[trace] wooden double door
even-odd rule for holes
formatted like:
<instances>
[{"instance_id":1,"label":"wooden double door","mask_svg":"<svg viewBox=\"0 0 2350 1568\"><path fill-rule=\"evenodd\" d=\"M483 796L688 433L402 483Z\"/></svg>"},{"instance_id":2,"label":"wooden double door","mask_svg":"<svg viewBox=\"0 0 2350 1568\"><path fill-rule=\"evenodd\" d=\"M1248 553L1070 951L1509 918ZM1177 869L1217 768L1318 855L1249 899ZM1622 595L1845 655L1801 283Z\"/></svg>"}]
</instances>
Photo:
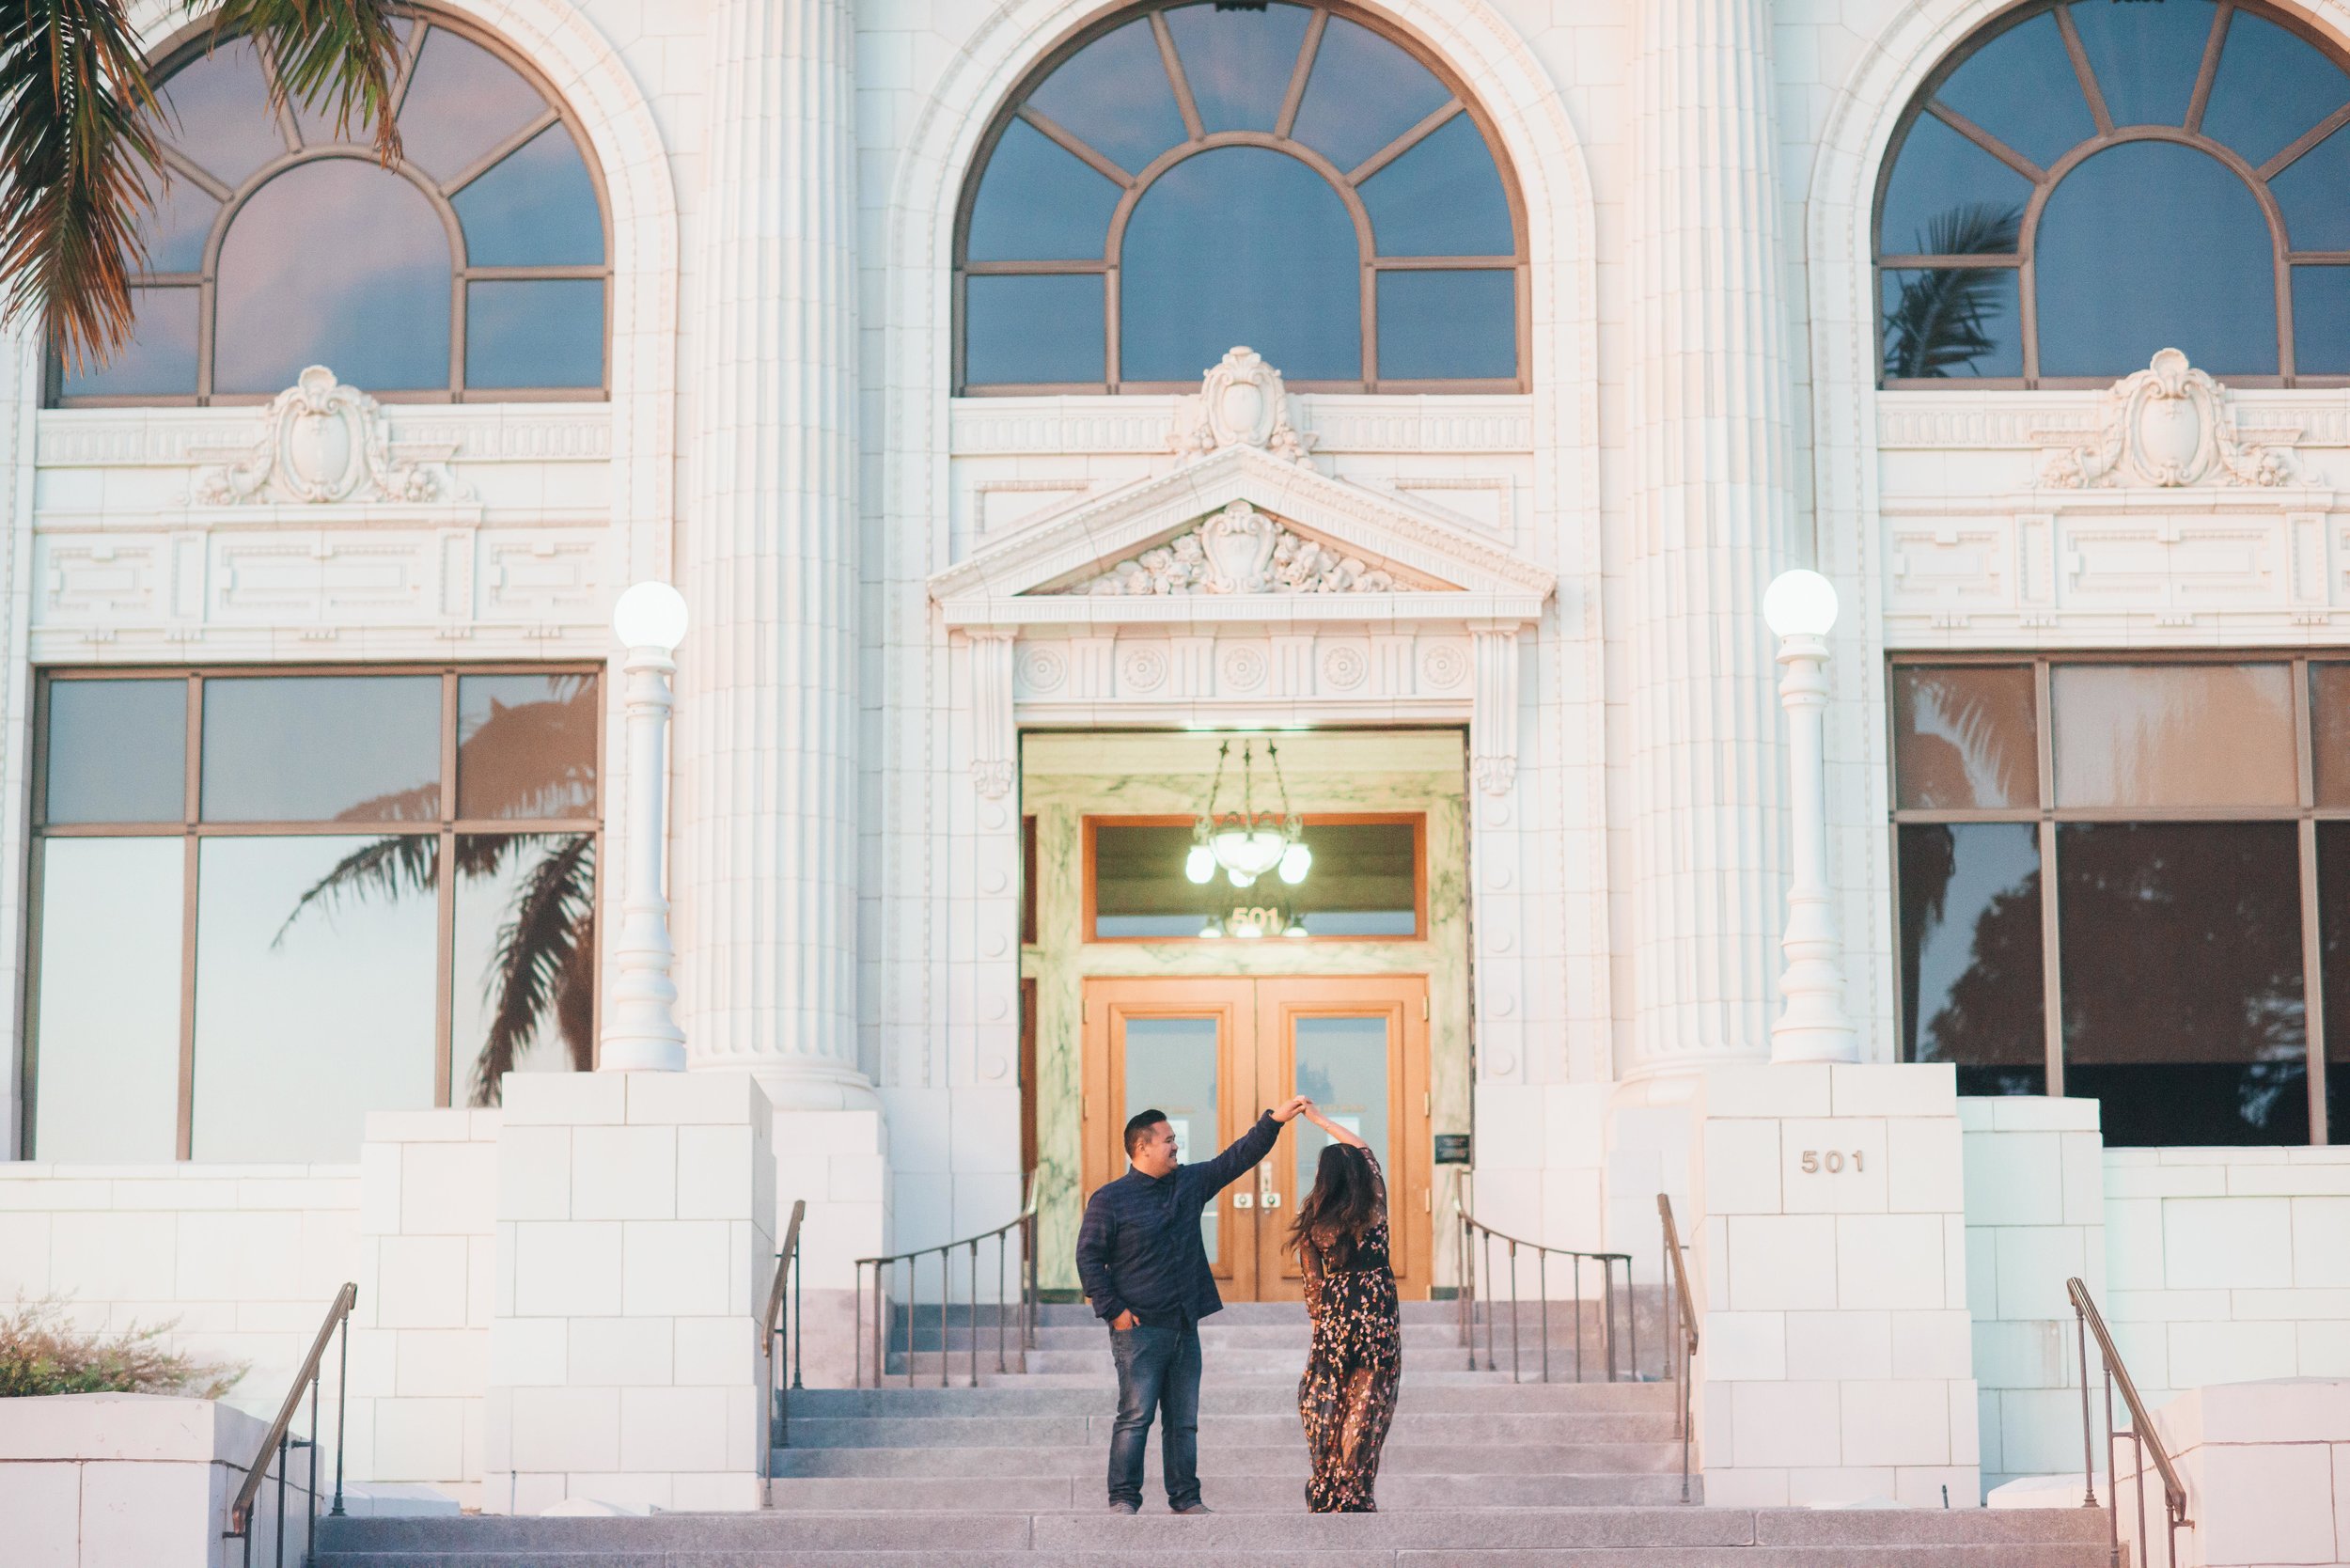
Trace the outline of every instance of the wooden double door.
<instances>
[{"instance_id":1,"label":"wooden double door","mask_svg":"<svg viewBox=\"0 0 2350 1568\"><path fill-rule=\"evenodd\" d=\"M1261 1112L1300 1093L1370 1142L1387 1176L1397 1280L1406 1298L1428 1295L1431 1248L1427 982L1424 975L1278 978L1123 978L1089 980L1084 994L1083 1185L1087 1194L1127 1170L1121 1137L1126 1120L1146 1106L1166 1112L1188 1163L1208 1159L1247 1131ZM1297 1201L1308 1190L1326 1136L1300 1118L1287 1128L1270 1157L1218 1196L1202 1215L1203 1241L1226 1300L1294 1300L1302 1290L1295 1258L1285 1244Z\"/></svg>"}]
</instances>

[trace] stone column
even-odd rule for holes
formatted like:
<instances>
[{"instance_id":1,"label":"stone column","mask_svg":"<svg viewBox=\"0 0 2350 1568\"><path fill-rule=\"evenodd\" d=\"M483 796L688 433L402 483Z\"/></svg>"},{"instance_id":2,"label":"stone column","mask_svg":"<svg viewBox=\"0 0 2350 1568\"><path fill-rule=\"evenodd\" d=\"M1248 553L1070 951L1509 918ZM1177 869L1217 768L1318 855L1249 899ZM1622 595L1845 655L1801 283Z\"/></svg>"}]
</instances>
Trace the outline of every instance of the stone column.
<instances>
[{"instance_id":1,"label":"stone column","mask_svg":"<svg viewBox=\"0 0 2350 1568\"><path fill-rule=\"evenodd\" d=\"M708 180L700 256L695 504L678 551L696 629L682 710L681 992L692 1067L752 1071L778 1111L867 1109L876 1103L856 1055L856 700L857 495L854 22L850 0L724 0L713 9Z\"/></svg>"},{"instance_id":2,"label":"stone column","mask_svg":"<svg viewBox=\"0 0 2350 1568\"><path fill-rule=\"evenodd\" d=\"M1793 520L1790 387L1772 101L1769 0L1644 0L1635 8L1635 157L1628 271L1633 325L1629 423L1632 462L1632 775L1624 807L1633 827L1636 1048L1624 1076L1645 1076L1767 1054L1782 884L1782 777L1770 640L1759 615L1763 588L1788 556Z\"/></svg>"}]
</instances>

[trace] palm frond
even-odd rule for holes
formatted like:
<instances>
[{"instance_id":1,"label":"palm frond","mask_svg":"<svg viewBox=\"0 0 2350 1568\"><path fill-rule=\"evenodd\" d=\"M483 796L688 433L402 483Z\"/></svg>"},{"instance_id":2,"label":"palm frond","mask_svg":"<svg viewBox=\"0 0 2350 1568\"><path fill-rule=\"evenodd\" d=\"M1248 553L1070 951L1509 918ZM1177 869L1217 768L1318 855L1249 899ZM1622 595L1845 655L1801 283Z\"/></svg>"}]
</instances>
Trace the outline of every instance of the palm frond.
<instances>
[{"instance_id":1,"label":"palm frond","mask_svg":"<svg viewBox=\"0 0 2350 1568\"><path fill-rule=\"evenodd\" d=\"M594 797L598 713L593 684L584 682L549 698L509 704L493 699L487 716L462 739L459 760L466 817L542 818L575 815Z\"/></svg>"},{"instance_id":2,"label":"palm frond","mask_svg":"<svg viewBox=\"0 0 2350 1568\"><path fill-rule=\"evenodd\" d=\"M302 895L273 939L272 949L279 948L293 925L314 905L329 914L346 899L360 902L375 893L393 901L407 893L433 891L438 886L438 837L426 834L400 834L379 839L348 855Z\"/></svg>"},{"instance_id":3,"label":"palm frond","mask_svg":"<svg viewBox=\"0 0 2350 1568\"><path fill-rule=\"evenodd\" d=\"M395 13L387 0L224 0L214 14L216 38L247 34L261 40L274 65L273 95L315 106L332 118L337 137L349 136L353 124L372 124L376 157L388 167L400 154L400 142L390 98L400 66L400 41L393 27Z\"/></svg>"},{"instance_id":4,"label":"palm frond","mask_svg":"<svg viewBox=\"0 0 2350 1568\"><path fill-rule=\"evenodd\" d=\"M498 1103L501 1079L537 1032L552 1007L577 1062L582 1049L585 1019L566 1015L580 1011L576 995L591 985L593 898L594 839L584 833L566 839L531 870L516 901L512 919L500 930L493 980L493 1020L475 1066L472 1101L482 1107Z\"/></svg>"},{"instance_id":5,"label":"palm frond","mask_svg":"<svg viewBox=\"0 0 2350 1568\"><path fill-rule=\"evenodd\" d=\"M1950 377L1996 347L1985 324L1998 313L2002 287L2012 274L2005 269L1947 267L1923 270L1902 285L1898 300L1886 318L1885 374L1888 379ZM1934 218L1918 241L1920 254L1948 256L2010 253L2015 249L2022 215L2019 208L1976 203L1954 208Z\"/></svg>"},{"instance_id":6,"label":"palm frond","mask_svg":"<svg viewBox=\"0 0 2350 1568\"><path fill-rule=\"evenodd\" d=\"M129 279L147 260L137 224L152 205L149 182L162 177L161 150L153 130L154 98L122 0L21 0L0 8L0 184L9 195L0 216L0 327L45 314L58 353L69 369L108 358L130 341L133 328Z\"/></svg>"}]
</instances>

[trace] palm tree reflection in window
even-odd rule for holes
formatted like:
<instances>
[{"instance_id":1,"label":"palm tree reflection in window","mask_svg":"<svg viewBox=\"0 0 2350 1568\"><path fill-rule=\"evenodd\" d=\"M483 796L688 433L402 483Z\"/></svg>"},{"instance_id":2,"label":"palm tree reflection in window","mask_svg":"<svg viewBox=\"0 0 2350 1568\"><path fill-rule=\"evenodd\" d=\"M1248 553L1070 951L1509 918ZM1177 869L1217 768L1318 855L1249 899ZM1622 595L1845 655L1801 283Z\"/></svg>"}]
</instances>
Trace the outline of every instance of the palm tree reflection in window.
<instances>
[{"instance_id":1,"label":"palm tree reflection in window","mask_svg":"<svg viewBox=\"0 0 2350 1568\"><path fill-rule=\"evenodd\" d=\"M1887 378L1920 379L1998 373L1979 363L2013 347L1995 334L2002 316L2013 313L2017 274L2010 267L1938 267L1888 274L1888 282L1898 278L1898 294L1885 314L1884 372ZM1919 253L1932 256L2013 255L2023 219L2021 208L1970 202L1937 215L1918 241Z\"/></svg>"},{"instance_id":2,"label":"palm tree reflection in window","mask_svg":"<svg viewBox=\"0 0 2350 1568\"><path fill-rule=\"evenodd\" d=\"M558 1052L572 1071L593 1068L595 837L590 831L475 832L453 833L457 950L452 957L452 1067L472 1054L469 1102L479 1107L498 1104L503 1074ZM481 719L460 732L456 819L542 822L592 815L595 808L596 682L588 675L562 675L531 682L544 696L510 704L493 696ZM278 940L310 912L328 917L343 900L440 898L438 837L430 833L388 834L347 856L304 893L279 931ZM341 814L348 821L443 823L442 785L437 782L360 803ZM476 953L482 959L478 975L466 972ZM481 936L468 943L467 929L478 926Z\"/></svg>"}]
</instances>

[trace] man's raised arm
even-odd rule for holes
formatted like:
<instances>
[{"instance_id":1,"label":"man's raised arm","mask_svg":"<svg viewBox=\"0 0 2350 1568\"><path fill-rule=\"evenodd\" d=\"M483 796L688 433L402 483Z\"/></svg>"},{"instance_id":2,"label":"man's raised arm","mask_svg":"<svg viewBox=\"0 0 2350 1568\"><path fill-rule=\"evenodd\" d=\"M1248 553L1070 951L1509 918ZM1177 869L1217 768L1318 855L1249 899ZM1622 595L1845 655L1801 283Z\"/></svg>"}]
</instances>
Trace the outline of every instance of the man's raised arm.
<instances>
[{"instance_id":1,"label":"man's raised arm","mask_svg":"<svg viewBox=\"0 0 2350 1568\"><path fill-rule=\"evenodd\" d=\"M1272 1150L1283 1125L1294 1118L1307 1102L1299 1096L1276 1108L1261 1113L1255 1124L1230 1147L1197 1168L1210 1193L1220 1191L1261 1161Z\"/></svg>"}]
</instances>

